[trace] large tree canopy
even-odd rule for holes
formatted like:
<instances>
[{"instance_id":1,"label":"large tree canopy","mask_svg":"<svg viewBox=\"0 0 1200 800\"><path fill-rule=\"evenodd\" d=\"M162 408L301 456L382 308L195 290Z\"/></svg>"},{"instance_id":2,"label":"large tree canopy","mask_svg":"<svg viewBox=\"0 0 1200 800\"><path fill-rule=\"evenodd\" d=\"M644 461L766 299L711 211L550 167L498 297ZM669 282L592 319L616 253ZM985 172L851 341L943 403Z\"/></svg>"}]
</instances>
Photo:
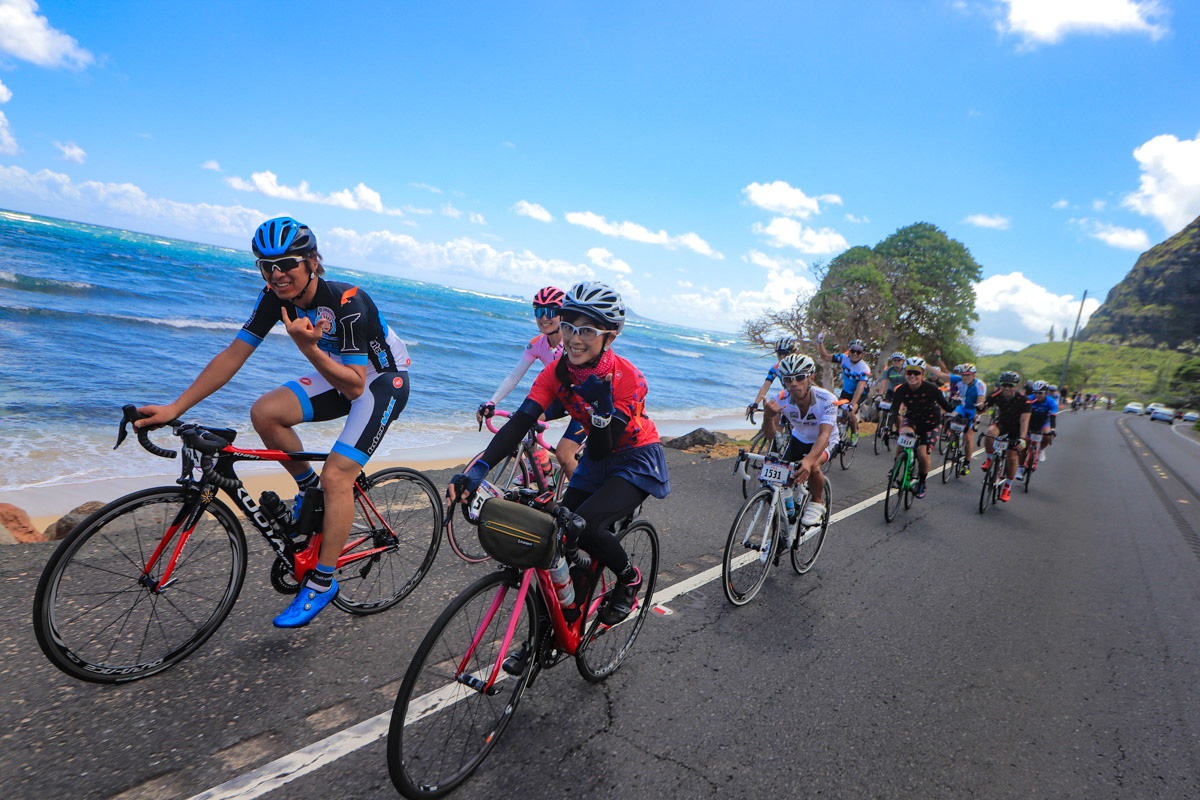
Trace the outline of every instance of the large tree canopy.
<instances>
[{"instance_id":1,"label":"large tree canopy","mask_svg":"<svg viewBox=\"0 0 1200 800\"><path fill-rule=\"evenodd\" d=\"M941 346L951 363L973 359L968 340L976 317L974 285L980 279L981 268L964 245L929 223L916 223L896 231L873 248L865 246L852 247L824 266L813 266L820 280L819 289L809 297L800 297L793 308L765 314L747 322L743 334L754 344L765 345L783 333L810 340L823 330L831 333L830 349L843 346L852 339L862 339L877 358L878 368L893 350L926 354Z\"/></svg>"}]
</instances>

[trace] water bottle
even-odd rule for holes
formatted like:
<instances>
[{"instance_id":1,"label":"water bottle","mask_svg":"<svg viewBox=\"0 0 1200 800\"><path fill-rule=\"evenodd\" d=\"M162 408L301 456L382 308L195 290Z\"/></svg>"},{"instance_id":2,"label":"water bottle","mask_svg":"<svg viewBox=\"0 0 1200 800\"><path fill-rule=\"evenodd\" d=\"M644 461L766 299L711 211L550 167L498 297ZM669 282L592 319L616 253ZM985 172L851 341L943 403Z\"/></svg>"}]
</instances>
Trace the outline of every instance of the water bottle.
<instances>
[{"instance_id":1,"label":"water bottle","mask_svg":"<svg viewBox=\"0 0 1200 800\"><path fill-rule=\"evenodd\" d=\"M259 505L265 517L274 524L276 530L287 533L291 531L292 514L275 492L265 491L260 495Z\"/></svg>"},{"instance_id":2,"label":"water bottle","mask_svg":"<svg viewBox=\"0 0 1200 800\"><path fill-rule=\"evenodd\" d=\"M311 534L319 528L323 517L323 490L318 487L312 487L304 492L303 499L297 513L296 530L297 534L302 535Z\"/></svg>"},{"instance_id":3,"label":"water bottle","mask_svg":"<svg viewBox=\"0 0 1200 800\"><path fill-rule=\"evenodd\" d=\"M560 555L551 567L549 572L560 606L565 609L574 603L574 586L571 578L569 566L565 557Z\"/></svg>"},{"instance_id":4,"label":"water bottle","mask_svg":"<svg viewBox=\"0 0 1200 800\"><path fill-rule=\"evenodd\" d=\"M538 447L535 452L536 461L544 476L548 479L552 470L552 466L550 456L546 449Z\"/></svg>"},{"instance_id":5,"label":"water bottle","mask_svg":"<svg viewBox=\"0 0 1200 800\"><path fill-rule=\"evenodd\" d=\"M790 494L785 497L785 506L787 517L789 523L794 522L796 517L796 511L795 500L793 496Z\"/></svg>"}]
</instances>

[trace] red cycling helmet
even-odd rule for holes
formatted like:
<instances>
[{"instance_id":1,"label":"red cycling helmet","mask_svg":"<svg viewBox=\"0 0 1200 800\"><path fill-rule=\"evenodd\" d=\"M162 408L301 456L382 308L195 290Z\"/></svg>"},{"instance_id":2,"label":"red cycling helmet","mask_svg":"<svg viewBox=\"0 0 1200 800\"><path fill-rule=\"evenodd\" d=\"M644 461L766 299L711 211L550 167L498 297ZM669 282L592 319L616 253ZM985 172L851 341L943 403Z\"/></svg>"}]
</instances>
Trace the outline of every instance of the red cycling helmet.
<instances>
[{"instance_id":1,"label":"red cycling helmet","mask_svg":"<svg viewBox=\"0 0 1200 800\"><path fill-rule=\"evenodd\" d=\"M538 307L544 307L561 308L565 293L564 291L553 286L548 286L538 291L534 296L532 302L533 306Z\"/></svg>"}]
</instances>

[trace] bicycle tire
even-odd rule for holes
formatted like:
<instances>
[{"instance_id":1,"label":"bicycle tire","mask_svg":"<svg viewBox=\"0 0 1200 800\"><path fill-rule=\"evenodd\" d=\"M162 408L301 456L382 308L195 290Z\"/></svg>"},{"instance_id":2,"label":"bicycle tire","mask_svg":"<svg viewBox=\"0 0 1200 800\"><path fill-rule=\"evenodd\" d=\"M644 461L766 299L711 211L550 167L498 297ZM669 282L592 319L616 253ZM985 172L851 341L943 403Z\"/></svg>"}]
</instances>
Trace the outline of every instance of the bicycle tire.
<instances>
[{"instance_id":1,"label":"bicycle tire","mask_svg":"<svg viewBox=\"0 0 1200 800\"><path fill-rule=\"evenodd\" d=\"M914 453L908 470L902 495L903 499L903 506L906 511L910 509L914 499L914 490L912 485L913 481L913 469L916 465L916 457Z\"/></svg>"},{"instance_id":2,"label":"bicycle tire","mask_svg":"<svg viewBox=\"0 0 1200 800\"><path fill-rule=\"evenodd\" d=\"M228 615L241 591L246 569L247 545L242 527L230 509L218 498L210 499L179 557L167 586L158 594L139 582L145 565L167 530L190 504L186 491L178 487L158 487L135 492L113 501L88 516L59 545L43 569L35 594L32 619L38 645L53 665L74 678L97 683L121 683L151 676L183 660L208 640ZM177 539L172 539L171 546L163 552L149 576L157 581L170 561Z\"/></svg>"},{"instance_id":3,"label":"bicycle tire","mask_svg":"<svg viewBox=\"0 0 1200 800\"><path fill-rule=\"evenodd\" d=\"M798 544L800 536L796 536L796 542L791 549L791 561L794 572L801 575L811 570L821 551L827 532L832 509L833 494L830 481L826 477L823 492L825 509L819 533L802 545Z\"/></svg>"},{"instance_id":4,"label":"bicycle tire","mask_svg":"<svg viewBox=\"0 0 1200 800\"><path fill-rule=\"evenodd\" d=\"M1026 463L1023 476L1024 492L1028 494L1032 476L1034 470L1029 464L1037 465L1037 449L1034 447L1029 447L1025 459Z\"/></svg>"},{"instance_id":5,"label":"bicycle tire","mask_svg":"<svg viewBox=\"0 0 1200 800\"><path fill-rule=\"evenodd\" d=\"M361 543L343 552L343 557L359 552L385 548L380 552L345 564L334 571L340 589L333 602L339 609L355 615L368 615L382 612L399 603L417 587L432 566L440 545L443 513L440 495L431 481L423 473L408 468L399 467L380 470L366 478L366 497L373 508L368 508L361 497L355 497L356 510L350 536L351 541L361 538Z\"/></svg>"},{"instance_id":6,"label":"bicycle tire","mask_svg":"<svg viewBox=\"0 0 1200 800\"><path fill-rule=\"evenodd\" d=\"M942 483L945 484L949 481L951 471L957 472L958 464L958 449L957 442L952 442L947 447L944 454L943 468L941 474Z\"/></svg>"},{"instance_id":7,"label":"bicycle tire","mask_svg":"<svg viewBox=\"0 0 1200 800\"><path fill-rule=\"evenodd\" d=\"M742 606L751 601L761 588L772 566L773 552L779 542L777 515L771 508L773 491L763 488L745 501L736 515L726 541L722 564L722 587L728 601L735 606ZM736 562L746 553L757 553L757 557L749 560L744 566ZM750 578L743 584L739 579L735 584L735 578ZM744 531L741 526L744 521L750 526Z\"/></svg>"},{"instance_id":8,"label":"bicycle tire","mask_svg":"<svg viewBox=\"0 0 1200 800\"><path fill-rule=\"evenodd\" d=\"M889 474L885 495L884 510L885 522L889 523L894 520L899 509L902 498L906 457L904 448L900 448L895 457L892 469Z\"/></svg>"},{"instance_id":9,"label":"bicycle tire","mask_svg":"<svg viewBox=\"0 0 1200 800\"><path fill-rule=\"evenodd\" d=\"M983 479L979 503L979 513L984 514L988 505L989 491L993 488L996 463L996 456L992 454L993 462L989 469L983 471Z\"/></svg>"},{"instance_id":10,"label":"bicycle tire","mask_svg":"<svg viewBox=\"0 0 1200 800\"><path fill-rule=\"evenodd\" d=\"M884 412L880 414L876 424L876 428L873 437L873 449L874 455L879 455L880 451L880 445L883 438L883 433L888 422L888 412ZM886 451L886 444L884 448Z\"/></svg>"},{"instance_id":11,"label":"bicycle tire","mask_svg":"<svg viewBox=\"0 0 1200 800\"><path fill-rule=\"evenodd\" d=\"M839 462L842 470L848 470L853 461L855 453L857 449L857 445L846 442L842 444L839 454Z\"/></svg>"},{"instance_id":12,"label":"bicycle tire","mask_svg":"<svg viewBox=\"0 0 1200 800\"><path fill-rule=\"evenodd\" d=\"M763 437L761 443L766 446L759 446L757 450L753 449L754 445L753 438L751 441L752 447L751 451L768 456L777 456L786 451L786 438L781 446L779 432L775 437ZM757 475L747 471L748 477L742 479L741 484L742 495L744 500L754 493L759 483ZM781 416L780 420L786 424L786 418Z\"/></svg>"},{"instance_id":13,"label":"bicycle tire","mask_svg":"<svg viewBox=\"0 0 1200 800\"><path fill-rule=\"evenodd\" d=\"M514 609L521 574L512 568L490 572L467 587L441 613L420 644L407 669L396 698L386 743L388 770L396 789L407 798L439 798L454 790L476 770L496 744L515 711L535 667L540 615L532 583L510 649L528 645L532 654L523 673L514 678L501 670L495 685L501 689L490 697L456 680L457 670L478 631L481 638L463 671L486 681L499 654L507 624ZM484 629L479 631L497 592L506 584L508 588L502 603Z\"/></svg>"},{"instance_id":14,"label":"bicycle tire","mask_svg":"<svg viewBox=\"0 0 1200 800\"><path fill-rule=\"evenodd\" d=\"M628 555L631 563L641 572L643 584L637 608L629 617L613 626L601 626L596 616L603 597L600 587L612 588L617 578L611 571L604 569L592 594L583 627L586 632L576 652L575 660L578 671L588 682L597 683L606 679L622 664L645 622L652 606L659 559L659 543L656 530L648 520L637 520L618 534L617 538Z\"/></svg>"},{"instance_id":15,"label":"bicycle tire","mask_svg":"<svg viewBox=\"0 0 1200 800\"><path fill-rule=\"evenodd\" d=\"M468 519L464 506L457 519L452 515L446 522L447 539L453 552L461 559L469 563L480 563L489 560L490 556L483 548L478 538L477 525ZM486 474L485 480L500 490L529 485L530 477L528 466L518 453L512 453ZM482 452L469 459L468 465L472 464L482 456Z\"/></svg>"}]
</instances>

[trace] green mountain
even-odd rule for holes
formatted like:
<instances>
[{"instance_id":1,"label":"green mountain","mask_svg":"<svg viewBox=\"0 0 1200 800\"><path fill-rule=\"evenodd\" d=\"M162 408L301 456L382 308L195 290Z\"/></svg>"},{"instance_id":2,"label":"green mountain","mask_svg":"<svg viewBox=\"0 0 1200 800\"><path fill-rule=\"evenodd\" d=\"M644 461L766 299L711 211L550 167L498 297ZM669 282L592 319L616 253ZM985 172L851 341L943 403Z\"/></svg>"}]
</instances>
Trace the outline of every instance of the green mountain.
<instances>
[{"instance_id":1,"label":"green mountain","mask_svg":"<svg viewBox=\"0 0 1200 800\"><path fill-rule=\"evenodd\" d=\"M1091 317L1079 338L1085 341L1200 352L1200 216L1179 233L1142 254L1128 275L1110 291L1105 302Z\"/></svg>"}]
</instances>

